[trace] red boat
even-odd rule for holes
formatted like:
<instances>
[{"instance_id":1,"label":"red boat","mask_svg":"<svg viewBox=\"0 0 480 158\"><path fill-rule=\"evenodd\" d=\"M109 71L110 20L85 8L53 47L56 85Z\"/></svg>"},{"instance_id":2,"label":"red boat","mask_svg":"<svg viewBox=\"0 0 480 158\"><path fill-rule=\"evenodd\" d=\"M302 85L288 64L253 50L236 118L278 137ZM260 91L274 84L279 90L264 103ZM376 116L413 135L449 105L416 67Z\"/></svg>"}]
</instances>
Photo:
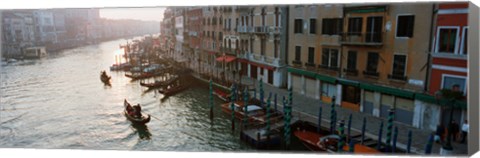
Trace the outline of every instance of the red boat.
<instances>
[{"instance_id":1,"label":"red boat","mask_svg":"<svg viewBox=\"0 0 480 158\"><path fill-rule=\"evenodd\" d=\"M338 141L340 140L340 136L332 134L330 135L324 135L314 132L306 130L296 130L294 133L295 136L302 141L303 144L309 149L313 151L323 151L332 153L336 153L338 150ZM359 144L354 144L354 153L367 154L381 153L381 152L375 149ZM344 143L346 144L343 147L343 151L348 151L349 147L348 143Z\"/></svg>"}]
</instances>

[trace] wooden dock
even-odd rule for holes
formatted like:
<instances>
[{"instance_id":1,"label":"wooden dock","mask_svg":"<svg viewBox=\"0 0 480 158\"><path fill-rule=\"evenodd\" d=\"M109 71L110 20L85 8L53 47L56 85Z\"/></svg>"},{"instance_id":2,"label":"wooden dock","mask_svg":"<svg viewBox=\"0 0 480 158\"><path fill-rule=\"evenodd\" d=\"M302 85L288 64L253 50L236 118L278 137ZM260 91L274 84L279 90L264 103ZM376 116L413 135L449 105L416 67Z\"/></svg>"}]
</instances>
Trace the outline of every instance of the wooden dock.
<instances>
[{"instance_id":1,"label":"wooden dock","mask_svg":"<svg viewBox=\"0 0 480 158\"><path fill-rule=\"evenodd\" d=\"M240 139L257 148L258 149L266 149L270 148L279 147L282 143L284 133L281 132L285 131L283 129L285 122L281 121L277 121L279 122L272 123L270 127L270 132L268 136L267 134L265 125L246 128L240 132ZM300 120L294 116L290 122L290 125L292 125L298 121Z\"/></svg>"}]
</instances>

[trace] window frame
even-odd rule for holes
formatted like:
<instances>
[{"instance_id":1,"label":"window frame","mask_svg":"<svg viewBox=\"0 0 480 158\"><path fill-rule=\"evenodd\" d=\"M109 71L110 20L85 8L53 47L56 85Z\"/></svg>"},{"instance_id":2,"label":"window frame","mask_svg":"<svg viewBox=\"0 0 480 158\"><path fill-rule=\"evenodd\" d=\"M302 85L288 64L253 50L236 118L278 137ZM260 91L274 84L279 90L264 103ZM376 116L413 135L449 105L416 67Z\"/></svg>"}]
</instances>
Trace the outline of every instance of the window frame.
<instances>
[{"instance_id":1,"label":"window frame","mask_svg":"<svg viewBox=\"0 0 480 158\"><path fill-rule=\"evenodd\" d=\"M380 54L377 52L368 52L367 55L367 62L365 70L366 72L377 73L378 73L378 69L380 57ZM377 55L377 59L376 64L375 72L369 71L369 63L372 63L368 61L370 60L370 54L375 54Z\"/></svg>"},{"instance_id":2,"label":"window frame","mask_svg":"<svg viewBox=\"0 0 480 158\"><path fill-rule=\"evenodd\" d=\"M295 59L293 60L297 61L300 61L301 63L301 46L295 46ZM298 57L297 59L297 55L298 53Z\"/></svg>"},{"instance_id":3,"label":"window frame","mask_svg":"<svg viewBox=\"0 0 480 158\"><path fill-rule=\"evenodd\" d=\"M459 54L462 55L468 55L468 42L468 37L466 37L465 36L465 31L467 31L467 36L468 36L468 31L469 27L468 26L464 26L463 28L462 26L462 38L461 36L462 40L461 38L460 50ZM467 40L467 50L465 50L464 50L465 40ZM466 51L467 53L464 53L464 51Z\"/></svg>"},{"instance_id":4,"label":"window frame","mask_svg":"<svg viewBox=\"0 0 480 158\"><path fill-rule=\"evenodd\" d=\"M335 48L322 48L322 53L321 57L322 57L320 65L324 67L331 68L336 68L334 69L340 68L340 50ZM332 67L332 60L333 56L332 55L332 51L330 50L334 50L338 51L335 53L337 53L336 57L337 59L336 63L337 63L336 67ZM327 50L327 55L328 55L327 59L328 59L327 65L324 64L324 50Z\"/></svg>"},{"instance_id":5,"label":"window frame","mask_svg":"<svg viewBox=\"0 0 480 158\"><path fill-rule=\"evenodd\" d=\"M317 25L318 21L317 23L317 18L310 18L309 21L309 34L314 35L318 34L317 33ZM314 31L312 34L312 20L314 20L315 21L313 31Z\"/></svg>"},{"instance_id":6,"label":"window frame","mask_svg":"<svg viewBox=\"0 0 480 158\"><path fill-rule=\"evenodd\" d=\"M347 21L348 21L347 29L347 33L348 35L352 35L361 36L363 29L363 25L364 17L358 16L354 16L356 17L348 17ZM353 19L359 19L357 18L361 19L360 22L360 31L358 32L352 33L354 32L350 32L350 27L351 23L350 20Z\"/></svg>"},{"instance_id":7,"label":"window frame","mask_svg":"<svg viewBox=\"0 0 480 158\"><path fill-rule=\"evenodd\" d=\"M436 31L437 31L436 35L435 46L435 53L446 54L450 54L457 55L458 53L459 40L460 26L438 26ZM439 52L439 48L440 34L441 29L455 29L457 30L456 34L456 38L455 45L454 43L455 48L453 53L445 52Z\"/></svg>"},{"instance_id":8,"label":"window frame","mask_svg":"<svg viewBox=\"0 0 480 158\"><path fill-rule=\"evenodd\" d=\"M465 76L456 75L448 74L442 74L441 83L440 88L443 89L444 89L444 87L445 77L458 78L464 79L465 81L464 86L462 91L464 96L466 96L467 92L466 94L467 90L466 92L467 88L467 77Z\"/></svg>"},{"instance_id":9,"label":"window frame","mask_svg":"<svg viewBox=\"0 0 480 158\"><path fill-rule=\"evenodd\" d=\"M302 18L297 18L295 19L294 20L294 34L303 34L303 23L304 23ZM301 21L300 22L300 24L298 30L300 32L297 32L297 20Z\"/></svg>"},{"instance_id":10,"label":"window frame","mask_svg":"<svg viewBox=\"0 0 480 158\"><path fill-rule=\"evenodd\" d=\"M398 39L409 39L414 37L415 19L415 14L397 14L396 19L395 34L395 38ZM413 37L403 36L398 36L399 21L397 20L399 20L399 16L413 16L414 19L413 20L412 36Z\"/></svg>"},{"instance_id":11,"label":"window frame","mask_svg":"<svg viewBox=\"0 0 480 158\"><path fill-rule=\"evenodd\" d=\"M308 47L308 58L307 63L312 64L316 63L315 62L315 47ZM310 58L310 56L312 53L312 58ZM309 50L314 50L312 52Z\"/></svg>"},{"instance_id":12,"label":"window frame","mask_svg":"<svg viewBox=\"0 0 480 158\"><path fill-rule=\"evenodd\" d=\"M348 54L347 59L347 67L346 65L347 70L357 70L358 68L357 69L358 65L357 60L358 55L358 51L349 50L348 52L347 50L347 56ZM350 69L349 67L350 63L350 52L354 53L355 55L354 69Z\"/></svg>"},{"instance_id":13,"label":"window frame","mask_svg":"<svg viewBox=\"0 0 480 158\"><path fill-rule=\"evenodd\" d=\"M408 60L408 55L406 54L395 53L393 54L392 69L391 73L392 77L394 75L395 67L394 68L395 62L395 56L397 55L401 56L399 55L405 56L405 61L403 71L403 76L401 77L405 77L406 76L406 72ZM377 63L377 67L378 69L378 65Z\"/></svg>"}]
</instances>

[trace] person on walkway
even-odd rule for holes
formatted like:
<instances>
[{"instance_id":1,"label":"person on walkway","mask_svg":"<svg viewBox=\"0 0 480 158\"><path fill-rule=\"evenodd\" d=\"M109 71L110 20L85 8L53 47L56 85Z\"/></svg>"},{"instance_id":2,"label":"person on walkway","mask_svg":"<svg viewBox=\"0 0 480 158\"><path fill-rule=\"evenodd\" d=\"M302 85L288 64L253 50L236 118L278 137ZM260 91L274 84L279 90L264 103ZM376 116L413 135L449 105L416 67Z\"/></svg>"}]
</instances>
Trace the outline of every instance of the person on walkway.
<instances>
[{"instance_id":1,"label":"person on walkway","mask_svg":"<svg viewBox=\"0 0 480 158\"><path fill-rule=\"evenodd\" d=\"M465 120L462 126L462 138L461 143L465 143L466 138L468 133L469 127L467 120Z\"/></svg>"},{"instance_id":2,"label":"person on walkway","mask_svg":"<svg viewBox=\"0 0 480 158\"><path fill-rule=\"evenodd\" d=\"M437 124L437 128L435 134L434 139L436 143L440 143L444 140L441 139L444 132L444 128L443 126L439 124L438 126Z\"/></svg>"},{"instance_id":3,"label":"person on walkway","mask_svg":"<svg viewBox=\"0 0 480 158\"><path fill-rule=\"evenodd\" d=\"M456 139L458 135L459 131L459 126L456 122L455 120L452 120L451 126L452 132L453 141L454 141L458 140Z\"/></svg>"}]
</instances>

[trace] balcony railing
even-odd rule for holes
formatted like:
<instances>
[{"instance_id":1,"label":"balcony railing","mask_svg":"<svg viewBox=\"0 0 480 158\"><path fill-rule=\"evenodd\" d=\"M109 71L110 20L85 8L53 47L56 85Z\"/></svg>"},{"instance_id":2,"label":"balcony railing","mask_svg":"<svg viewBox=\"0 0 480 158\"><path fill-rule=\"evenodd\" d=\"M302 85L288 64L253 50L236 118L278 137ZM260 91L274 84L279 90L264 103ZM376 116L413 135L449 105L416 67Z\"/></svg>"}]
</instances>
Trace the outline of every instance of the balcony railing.
<instances>
[{"instance_id":1,"label":"balcony railing","mask_svg":"<svg viewBox=\"0 0 480 158\"><path fill-rule=\"evenodd\" d=\"M385 33L383 32L367 32L357 33L349 32L347 33L341 33L342 39L341 37L341 41L343 44L358 45L367 45L378 46L383 45L383 42Z\"/></svg>"}]
</instances>

